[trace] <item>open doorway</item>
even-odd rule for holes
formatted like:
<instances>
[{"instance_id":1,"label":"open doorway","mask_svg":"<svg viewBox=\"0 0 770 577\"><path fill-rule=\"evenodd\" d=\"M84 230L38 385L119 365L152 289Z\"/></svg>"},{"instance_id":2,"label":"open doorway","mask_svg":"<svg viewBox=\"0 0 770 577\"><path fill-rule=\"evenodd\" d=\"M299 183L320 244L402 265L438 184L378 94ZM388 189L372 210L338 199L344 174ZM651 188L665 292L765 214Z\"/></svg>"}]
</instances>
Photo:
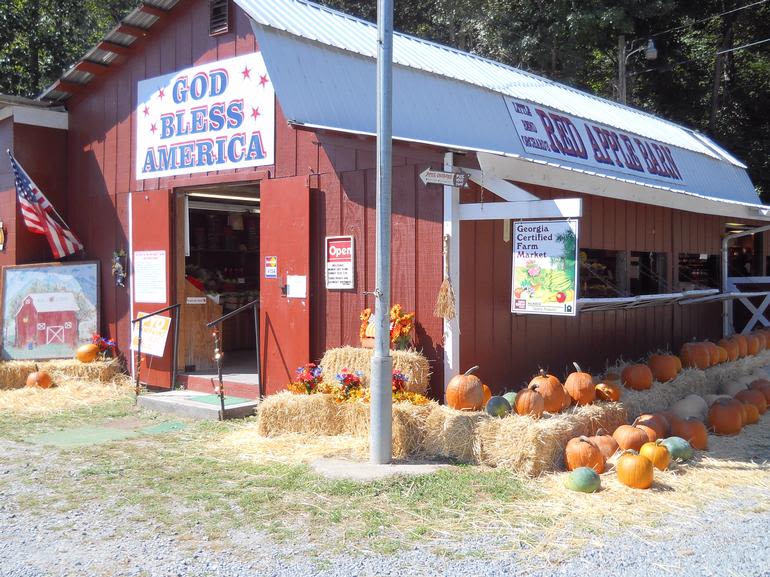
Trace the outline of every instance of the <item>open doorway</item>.
<instances>
[{"instance_id":1,"label":"open doorway","mask_svg":"<svg viewBox=\"0 0 770 577\"><path fill-rule=\"evenodd\" d=\"M182 305L179 348L179 371L183 382L190 386L190 377L197 377L198 385L210 386L210 380L217 374L213 353L212 331L206 328L206 324L259 298L260 198L258 184L239 185L179 190L176 200L176 241L177 301ZM221 345L224 356L224 371L227 381L257 385L257 340L253 311L245 311L221 323L220 327Z\"/></svg>"}]
</instances>

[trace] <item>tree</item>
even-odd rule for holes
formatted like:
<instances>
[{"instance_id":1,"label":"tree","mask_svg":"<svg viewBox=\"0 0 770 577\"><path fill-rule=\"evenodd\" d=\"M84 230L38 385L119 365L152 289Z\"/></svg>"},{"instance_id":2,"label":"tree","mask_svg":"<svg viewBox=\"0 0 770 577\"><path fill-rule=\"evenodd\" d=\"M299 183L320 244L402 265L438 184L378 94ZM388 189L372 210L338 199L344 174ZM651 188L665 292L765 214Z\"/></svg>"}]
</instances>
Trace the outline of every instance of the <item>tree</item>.
<instances>
[{"instance_id":1,"label":"tree","mask_svg":"<svg viewBox=\"0 0 770 577\"><path fill-rule=\"evenodd\" d=\"M54 81L104 35L132 7L137 4L137 0L5 0L3 8L0 12L0 93L34 97Z\"/></svg>"}]
</instances>

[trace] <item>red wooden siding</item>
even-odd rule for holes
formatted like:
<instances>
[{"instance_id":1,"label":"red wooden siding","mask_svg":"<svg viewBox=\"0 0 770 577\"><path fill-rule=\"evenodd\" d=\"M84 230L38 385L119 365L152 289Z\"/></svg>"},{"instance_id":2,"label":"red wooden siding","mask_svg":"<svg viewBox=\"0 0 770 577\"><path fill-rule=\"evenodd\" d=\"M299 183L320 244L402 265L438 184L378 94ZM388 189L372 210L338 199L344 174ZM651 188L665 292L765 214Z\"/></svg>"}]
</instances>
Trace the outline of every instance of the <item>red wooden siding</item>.
<instances>
[{"instance_id":1,"label":"red wooden siding","mask_svg":"<svg viewBox=\"0 0 770 577\"><path fill-rule=\"evenodd\" d=\"M479 364L481 377L497 392L517 388L543 365L562 377L569 369L573 360L580 362L584 369L597 372L616 360L640 358L657 349L678 350L683 342L696 338L718 339L721 335L721 306L717 304L657 307L644 309L585 313L573 318L510 314L511 244L503 242L503 222L462 222L461 230L461 368ZM584 215L580 222L579 247L585 248L666 253L669 260L667 278L672 291L679 274L676 268L678 254L683 252L719 254L721 234L727 219L606 198L582 195L530 185L520 185L542 198L583 197ZM463 202L479 200L479 190L472 190L463 194Z\"/></svg>"}]
</instances>

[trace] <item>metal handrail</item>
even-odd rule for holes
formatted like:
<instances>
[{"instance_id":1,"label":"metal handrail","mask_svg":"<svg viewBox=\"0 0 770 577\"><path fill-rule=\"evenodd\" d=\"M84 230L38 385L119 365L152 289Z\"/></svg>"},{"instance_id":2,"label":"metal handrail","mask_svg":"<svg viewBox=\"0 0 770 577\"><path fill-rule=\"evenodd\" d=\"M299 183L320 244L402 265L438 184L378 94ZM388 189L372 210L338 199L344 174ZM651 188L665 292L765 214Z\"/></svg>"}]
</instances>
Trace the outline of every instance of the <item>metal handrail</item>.
<instances>
[{"instance_id":1,"label":"metal handrail","mask_svg":"<svg viewBox=\"0 0 770 577\"><path fill-rule=\"evenodd\" d=\"M139 323L137 343L135 373L135 394L137 399L141 391L140 375L141 367L141 350L143 321L149 318L170 310L174 310L174 315L171 317L174 321L174 337L172 353L172 369L171 386L172 390L176 386L177 366L178 340L179 328L179 311L181 305L177 303L143 315L131 320L131 324Z\"/></svg>"},{"instance_id":2,"label":"metal handrail","mask_svg":"<svg viewBox=\"0 0 770 577\"><path fill-rule=\"evenodd\" d=\"M236 315L245 310L256 306L259 304L259 300L257 299L242 306L237 309L226 314L211 322L207 323L206 327L210 328Z\"/></svg>"},{"instance_id":3,"label":"metal handrail","mask_svg":"<svg viewBox=\"0 0 770 577\"><path fill-rule=\"evenodd\" d=\"M258 311L259 299L256 299L206 324L209 329L249 309L253 309L254 319L256 350L256 361L257 387L258 397L262 398L262 388L260 359L259 348L260 337L259 324L259 313ZM223 354L220 349L221 345L221 340L217 331L214 331L213 336L214 340L215 358L217 365L217 375L219 383L219 393L221 409L220 419L224 420L225 413L223 377L222 371L223 363Z\"/></svg>"}]
</instances>

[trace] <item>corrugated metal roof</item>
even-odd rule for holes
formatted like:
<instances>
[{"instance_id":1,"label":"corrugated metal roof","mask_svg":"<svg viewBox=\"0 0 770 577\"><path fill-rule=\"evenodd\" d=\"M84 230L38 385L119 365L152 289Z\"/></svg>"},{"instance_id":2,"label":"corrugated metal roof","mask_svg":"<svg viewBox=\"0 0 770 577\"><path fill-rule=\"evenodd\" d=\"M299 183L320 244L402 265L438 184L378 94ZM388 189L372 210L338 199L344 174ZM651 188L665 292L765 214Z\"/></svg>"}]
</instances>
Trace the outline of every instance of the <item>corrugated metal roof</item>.
<instances>
[{"instance_id":1,"label":"corrugated metal roof","mask_svg":"<svg viewBox=\"0 0 770 577\"><path fill-rule=\"evenodd\" d=\"M98 45L93 47L77 62L64 72L58 80L39 95L38 99L56 102L63 102L71 96L71 92L62 88L61 83L69 83L85 87L95 75L76 68L83 62L100 64L108 66L120 56L112 52L100 49ZM136 36L118 31L121 25L125 24L143 30L149 30L160 18L143 10L143 6L167 11L178 4L180 0L145 0L138 7L133 10L117 25L104 36L104 40L124 48L130 48L137 40Z\"/></svg>"},{"instance_id":2,"label":"corrugated metal roof","mask_svg":"<svg viewBox=\"0 0 770 577\"><path fill-rule=\"evenodd\" d=\"M488 152L528 159L559 166L572 171L606 177L607 188L621 180L640 184L639 201L644 202L644 191L652 187L753 205L759 202L755 189L742 166L728 161L707 138L702 142L692 135L688 139L700 145L687 148L671 145L682 179L674 181L645 172L632 174L613 166L592 167L566 157L557 159L525 150L515 128L506 101L509 96L479 85L397 64L393 70L393 133L395 138L453 148ZM376 133L376 62L371 57L301 37L270 26L255 24L255 32L279 101L288 120L301 124L365 134ZM662 126L679 128L670 123L659 121ZM574 116L586 117L585 110Z\"/></svg>"},{"instance_id":3,"label":"corrugated metal roof","mask_svg":"<svg viewBox=\"0 0 770 577\"><path fill-rule=\"evenodd\" d=\"M692 131L650 114L578 90L515 68L451 48L396 32L394 36L393 61L397 64L458 80L516 98L522 99L661 142L717 158L719 146L709 147L693 136ZM377 41L377 28L374 24L319 5L301 0L235 0L259 24L367 57L376 59ZM725 159L731 161L729 154Z\"/></svg>"}]
</instances>

